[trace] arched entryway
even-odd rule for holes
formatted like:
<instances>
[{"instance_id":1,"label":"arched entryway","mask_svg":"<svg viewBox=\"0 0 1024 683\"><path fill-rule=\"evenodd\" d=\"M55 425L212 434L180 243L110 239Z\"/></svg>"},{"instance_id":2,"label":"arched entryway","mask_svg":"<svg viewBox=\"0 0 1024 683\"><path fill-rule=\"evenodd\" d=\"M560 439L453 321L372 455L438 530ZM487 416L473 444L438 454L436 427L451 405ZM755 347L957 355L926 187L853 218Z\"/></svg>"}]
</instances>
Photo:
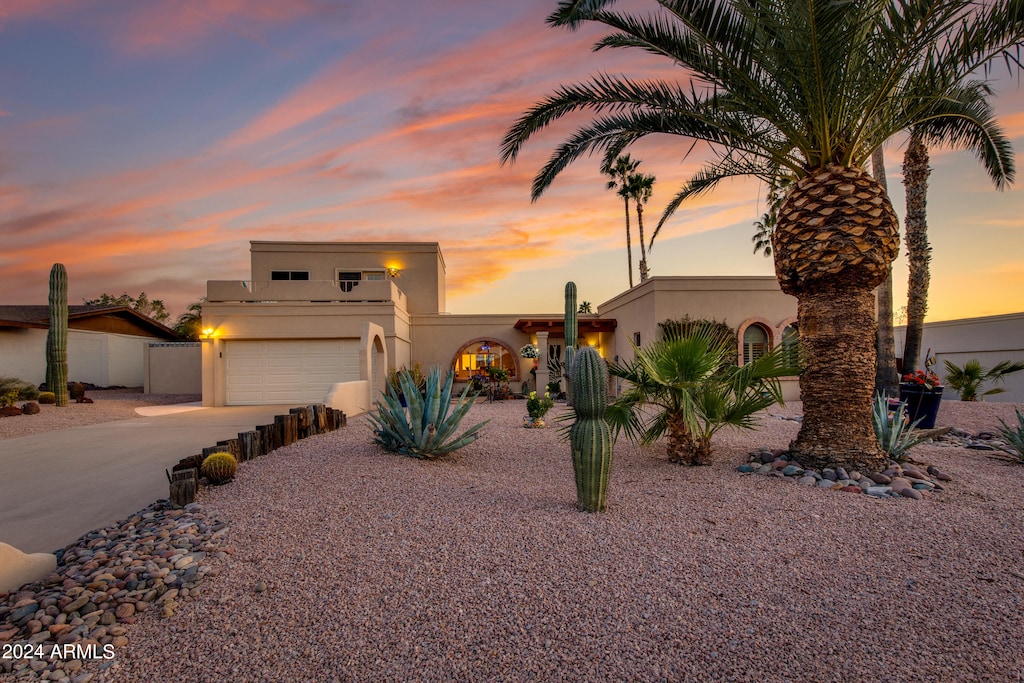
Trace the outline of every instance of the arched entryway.
<instances>
[{"instance_id":1,"label":"arched entryway","mask_svg":"<svg viewBox=\"0 0 1024 683\"><path fill-rule=\"evenodd\" d=\"M461 382L470 382L474 376L484 375L487 367L500 367L510 372L510 380L519 380L518 356L511 346L493 338L478 338L463 344L452 360L452 367L455 373L455 380Z\"/></svg>"}]
</instances>

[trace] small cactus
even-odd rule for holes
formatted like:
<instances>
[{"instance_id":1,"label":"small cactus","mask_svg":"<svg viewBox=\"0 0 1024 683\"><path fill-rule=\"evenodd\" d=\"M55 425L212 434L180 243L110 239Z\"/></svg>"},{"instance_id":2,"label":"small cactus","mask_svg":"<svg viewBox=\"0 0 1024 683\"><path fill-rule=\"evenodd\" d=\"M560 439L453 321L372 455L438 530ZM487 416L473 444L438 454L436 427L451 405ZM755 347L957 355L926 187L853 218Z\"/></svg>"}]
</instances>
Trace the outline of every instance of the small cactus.
<instances>
[{"instance_id":1,"label":"small cactus","mask_svg":"<svg viewBox=\"0 0 1024 683\"><path fill-rule=\"evenodd\" d=\"M227 452L217 452L211 454L204 459L201 466L201 474L208 479L210 483L215 485L225 483L233 479L237 471L237 462L233 456Z\"/></svg>"},{"instance_id":2,"label":"small cactus","mask_svg":"<svg viewBox=\"0 0 1024 683\"><path fill-rule=\"evenodd\" d=\"M58 262L51 267L49 286L49 329L46 342L46 388L55 394L55 405L65 408L68 404L67 371L67 342L68 320L67 287L67 273L65 267Z\"/></svg>"},{"instance_id":3,"label":"small cactus","mask_svg":"<svg viewBox=\"0 0 1024 683\"><path fill-rule=\"evenodd\" d=\"M56 398L53 392L45 391L47 392L40 392L38 399L39 404L47 404L51 405L56 403Z\"/></svg>"},{"instance_id":4,"label":"small cactus","mask_svg":"<svg viewBox=\"0 0 1024 683\"><path fill-rule=\"evenodd\" d=\"M569 431L577 489L577 504L580 509L593 512L604 512L613 449L611 431L604 417L607 406L608 371L605 362L593 348L585 347L576 354L570 377L570 382L575 399L573 407L576 415L576 420Z\"/></svg>"}]
</instances>

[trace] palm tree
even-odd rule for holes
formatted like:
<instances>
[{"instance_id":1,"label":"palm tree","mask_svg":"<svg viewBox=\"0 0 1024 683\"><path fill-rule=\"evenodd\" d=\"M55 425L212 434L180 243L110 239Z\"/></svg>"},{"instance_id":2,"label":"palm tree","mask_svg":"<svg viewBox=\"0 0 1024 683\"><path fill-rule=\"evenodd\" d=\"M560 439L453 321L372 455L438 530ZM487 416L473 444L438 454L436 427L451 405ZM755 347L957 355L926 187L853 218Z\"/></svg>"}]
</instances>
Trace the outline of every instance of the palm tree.
<instances>
[{"instance_id":1,"label":"palm tree","mask_svg":"<svg viewBox=\"0 0 1024 683\"><path fill-rule=\"evenodd\" d=\"M200 339L202 328L202 305L206 302L206 298L204 297L199 300L190 304L186 312L180 315L177 319L172 329L182 340L197 341Z\"/></svg>"},{"instance_id":2,"label":"palm tree","mask_svg":"<svg viewBox=\"0 0 1024 683\"><path fill-rule=\"evenodd\" d=\"M903 373L911 373L916 370L921 351L924 318L927 311L927 296L930 280L929 264L931 257L931 248L928 240L926 210L928 179L930 174L928 149L918 131L911 135L905 155L903 165L906 193L906 243L909 265L909 274L906 333L903 358Z\"/></svg>"},{"instance_id":3,"label":"palm tree","mask_svg":"<svg viewBox=\"0 0 1024 683\"><path fill-rule=\"evenodd\" d=\"M876 291L877 303L877 319L876 342L877 354L875 380L875 393L891 397L898 396L898 377L895 354L895 338L893 322L893 274L891 263L884 279ZM882 188L888 193L884 164L883 146L879 146L873 153L871 159L872 174Z\"/></svg>"},{"instance_id":4,"label":"palm tree","mask_svg":"<svg viewBox=\"0 0 1024 683\"><path fill-rule=\"evenodd\" d=\"M974 359L966 362L962 368L947 360L945 361L946 373L946 383L953 389L958 392L962 401L978 401L978 391L984 382L995 382L1004 383L1006 375L1024 370L1024 362L1003 361L989 369L984 369L978 360ZM983 397L1005 392L1005 387L994 387L979 395Z\"/></svg>"},{"instance_id":5,"label":"palm tree","mask_svg":"<svg viewBox=\"0 0 1024 683\"><path fill-rule=\"evenodd\" d=\"M628 262L629 284L630 289L634 286L631 246L630 213L630 197L628 189L628 179L634 173L641 162L637 160L632 160L629 154L617 156L612 163L605 163L600 171L611 178L607 184L607 189L616 189L618 195L623 198L625 210L627 257Z\"/></svg>"},{"instance_id":6,"label":"palm tree","mask_svg":"<svg viewBox=\"0 0 1024 683\"><path fill-rule=\"evenodd\" d=\"M641 258L639 263L640 281L645 282L649 276L649 271L647 263L647 255L644 240L644 234L642 217L643 213L643 206L651 197L656 176L639 173L633 173L628 178L626 187L629 197L635 202L637 215L638 229L641 253Z\"/></svg>"},{"instance_id":7,"label":"palm tree","mask_svg":"<svg viewBox=\"0 0 1024 683\"><path fill-rule=\"evenodd\" d=\"M752 238L754 254L761 253L766 257L770 257L772 253L771 242L771 237L777 222L778 212L792 183L792 178L781 176L772 179L769 186L767 198L767 211L762 216L760 220L753 223L756 231Z\"/></svg>"},{"instance_id":8,"label":"palm tree","mask_svg":"<svg viewBox=\"0 0 1024 683\"><path fill-rule=\"evenodd\" d=\"M837 465L872 470L885 462L870 421L875 355L875 292L898 250L898 222L885 191L862 169L874 150L891 136L926 120L938 121L984 151L983 160L992 175L1012 179L1012 153L985 96L986 85L971 73L1000 55L1008 55L1024 41L1024 6L1017 0L1003 0L982 4L969 0L899 0L751 2L747 0L656 0L662 11L645 17L610 10L614 0L562 0L548 22L573 28L592 21L612 29L595 48L635 48L659 55L682 67L679 83L600 74L585 83L563 86L521 116L507 132L502 145L502 161L513 163L526 141L558 119L584 109L596 117L563 142L533 180L532 197L537 200L561 171L581 156L600 151L608 163L642 137L659 132L708 143L712 158L685 184L668 205L654 236L684 199L713 190L724 178L751 175L768 182L781 170L796 180L780 210L772 241L776 273L783 291L797 298L804 366L800 379L805 418L790 453L809 466Z\"/></svg>"},{"instance_id":9,"label":"palm tree","mask_svg":"<svg viewBox=\"0 0 1024 683\"><path fill-rule=\"evenodd\" d=\"M636 358L627 365L611 365L610 373L629 382L628 388L608 409L605 416L617 433L624 430L629 437L643 444L650 444L667 434L667 453L671 461L693 465L710 464L712 436L723 427L753 428L757 423L754 414L782 400L778 377L793 374L794 369L786 365L784 349L780 346L751 363L738 367L728 363L729 353L735 353L735 342L724 338L713 324L696 324L683 332L667 331L664 339L636 351Z\"/></svg>"}]
</instances>

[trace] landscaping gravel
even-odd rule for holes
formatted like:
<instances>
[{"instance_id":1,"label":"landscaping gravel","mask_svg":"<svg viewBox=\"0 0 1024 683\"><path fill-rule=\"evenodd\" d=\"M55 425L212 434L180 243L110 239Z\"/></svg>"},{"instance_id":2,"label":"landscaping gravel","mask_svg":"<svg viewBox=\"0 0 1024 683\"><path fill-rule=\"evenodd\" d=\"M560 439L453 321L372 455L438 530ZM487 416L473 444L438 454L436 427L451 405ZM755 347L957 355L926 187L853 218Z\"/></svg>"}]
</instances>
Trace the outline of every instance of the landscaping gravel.
<instances>
[{"instance_id":1,"label":"landscaping gravel","mask_svg":"<svg viewBox=\"0 0 1024 683\"><path fill-rule=\"evenodd\" d=\"M796 422L765 415L757 432L720 431L713 466L691 469L666 462L662 444L644 450L620 441L616 446L606 514L577 512L571 458L553 419L545 430L522 429L523 401L475 405L464 425L491 418L480 439L445 461L428 463L386 453L372 445L363 418L351 418L347 429L316 436L241 466L234 483L202 491L198 502L208 516L226 521L200 592L182 600L168 617L153 609L137 614L113 660L87 662L69 678L79 682L192 681L680 681L1021 681L1024 667L1024 468L993 457L994 453L944 445L921 445L912 452L913 460L935 466L953 477L942 493L921 501L849 495L736 472L753 448L784 448L800 428ZM977 434L1013 417L1013 405L943 403L939 421ZM798 416L798 403L766 411L775 416Z\"/></svg>"},{"instance_id":2,"label":"landscaping gravel","mask_svg":"<svg viewBox=\"0 0 1024 683\"><path fill-rule=\"evenodd\" d=\"M71 401L68 406L58 408L53 405L41 404L39 414L8 417L0 417L0 439L13 438L80 426L138 418L135 409L143 406L177 404L202 400L199 395L144 394L141 389L107 389L103 390L88 390L86 394L94 403L78 403ZM20 408L25 402L16 403Z\"/></svg>"}]
</instances>

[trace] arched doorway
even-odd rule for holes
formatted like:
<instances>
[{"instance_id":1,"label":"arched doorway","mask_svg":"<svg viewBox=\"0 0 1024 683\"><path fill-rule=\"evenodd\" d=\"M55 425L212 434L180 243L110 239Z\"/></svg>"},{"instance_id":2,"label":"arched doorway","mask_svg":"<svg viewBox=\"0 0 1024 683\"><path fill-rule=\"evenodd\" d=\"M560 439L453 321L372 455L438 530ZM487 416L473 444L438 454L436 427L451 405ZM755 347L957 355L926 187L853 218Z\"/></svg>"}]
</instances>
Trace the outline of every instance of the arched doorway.
<instances>
[{"instance_id":1,"label":"arched doorway","mask_svg":"<svg viewBox=\"0 0 1024 683\"><path fill-rule=\"evenodd\" d=\"M471 382L474 378L486 374L486 367L501 367L509 372L511 380L519 380L517 355L508 345L492 338L479 338L471 341L463 345L453 359L452 366L455 373L455 381L462 382Z\"/></svg>"}]
</instances>

